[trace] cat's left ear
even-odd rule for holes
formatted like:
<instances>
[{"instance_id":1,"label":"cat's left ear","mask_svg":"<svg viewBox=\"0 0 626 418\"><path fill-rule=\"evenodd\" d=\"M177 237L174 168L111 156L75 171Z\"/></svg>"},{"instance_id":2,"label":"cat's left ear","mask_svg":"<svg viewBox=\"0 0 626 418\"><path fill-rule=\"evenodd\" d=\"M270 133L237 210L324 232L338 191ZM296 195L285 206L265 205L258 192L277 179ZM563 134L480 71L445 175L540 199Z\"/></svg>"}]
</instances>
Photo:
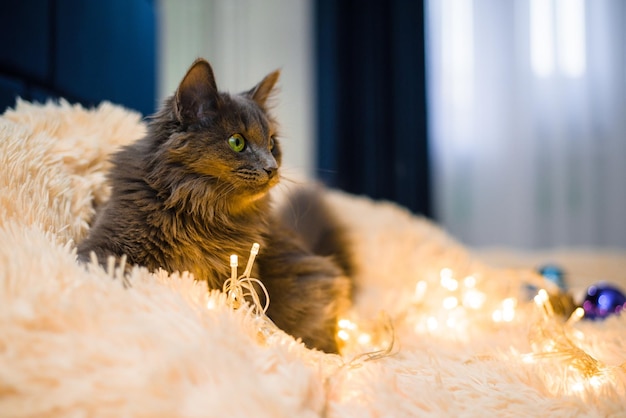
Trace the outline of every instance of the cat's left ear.
<instances>
[{"instance_id":1,"label":"cat's left ear","mask_svg":"<svg viewBox=\"0 0 626 418\"><path fill-rule=\"evenodd\" d=\"M260 107L264 107L269 97L271 97L275 90L275 86L278 79L280 75L280 70L276 70L269 74L260 82L253 88L247 92L247 96L256 102Z\"/></svg>"}]
</instances>

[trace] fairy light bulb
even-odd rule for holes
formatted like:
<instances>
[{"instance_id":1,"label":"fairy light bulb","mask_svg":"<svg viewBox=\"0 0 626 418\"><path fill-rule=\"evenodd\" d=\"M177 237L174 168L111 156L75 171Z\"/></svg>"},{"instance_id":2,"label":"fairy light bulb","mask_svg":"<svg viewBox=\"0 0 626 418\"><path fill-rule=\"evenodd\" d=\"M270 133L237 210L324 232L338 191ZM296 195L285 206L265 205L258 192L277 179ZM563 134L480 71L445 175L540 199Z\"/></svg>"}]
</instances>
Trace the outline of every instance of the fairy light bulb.
<instances>
[{"instance_id":1,"label":"fairy light bulb","mask_svg":"<svg viewBox=\"0 0 626 418\"><path fill-rule=\"evenodd\" d=\"M351 338L351 331L354 331L356 328L356 324L355 324L347 318L343 318L338 321L337 326L338 324L337 338L344 342L348 342Z\"/></svg>"},{"instance_id":2,"label":"fairy light bulb","mask_svg":"<svg viewBox=\"0 0 626 418\"><path fill-rule=\"evenodd\" d=\"M492 320L497 323L502 322L503 318L502 311L498 309L499 310L495 310L492 314Z\"/></svg>"},{"instance_id":3,"label":"fairy light bulb","mask_svg":"<svg viewBox=\"0 0 626 418\"><path fill-rule=\"evenodd\" d=\"M582 381L578 381L569 387L572 392L582 392L585 388L585 386L583 382Z\"/></svg>"},{"instance_id":4,"label":"fairy light bulb","mask_svg":"<svg viewBox=\"0 0 626 418\"><path fill-rule=\"evenodd\" d=\"M252 267L254 263L255 259L259 252L260 245L258 243L254 243L251 249L250 254L245 270L243 274L244 277L249 277L251 273Z\"/></svg>"},{"instance_id":5,"label":"fairy light bulb","mask_svg":"<svg viewBox=\"0 0 626 418\"><path fill-rule=\"evenodd\" d=\"M443 305L444 309L449 310L451 310L458 306L458 300L457 298L453 296L449 296L449 297L444 298L442 305Z\"/></svg>"},{"instance_id":6,"label":"fairy light bulb","mask_svg":"<svg viewBox=\"0 0 626 418\"><path fill-rule=\"evenodd\" d=\"M595 375L589 378L589 382L591 386L597 389L598 388L603 384L603 379L599 376Z\"/></svg>"},{"instance_id":7,"label":"fairy light bulb","mask_svg":"<svg viewBox=\"0 0 626 418\"><path fill-rule=\"evenodd\" d=\"M583 308L578 306L570 316L567 321L566 323L569 327L573 325L581 319L583 318L585 313Z\"/></svg>"},{"instance_id":8,"label":"fairy light bulb","mask_svg":"<svg viewBox=\"0 0 626 418\"><path fill-rule=\"evenodd\" d=\"M338 329L336 335L339 344L342 349L354 350L355 348L359 351L364 349L371 348L372 341L372 337L369 333L362 330L356 322L346 318L342 318L338 320L337 325Z\"/></svg>"},{"instance_id":9,"label":"fairy light bulb","mask_svg":"<svg viewBox=\"0 0 626 418\"><path fill-rule=\"evenodd\" d=\"M241 301L241 292L239 287L234 287L228 292L228 296L234 308L239 308ZM234 282L237 280L238 256L234 254L230 256L231 276L231 281Z\"/></svg>"},{"instance_id":10,"label":"fairy light bulb","mask_svg":"<svg viewBox=\"0 0 626 418\"><path fill-rule=\"evenodd\" d=\"M428 318L426 324L429 331L433 331L437 330L438 326L438 322L436 318L432 316Z\"/></svg>"},{"instance_id":11,"label":"fairy light bulb","mask_svg":"<svg viewBox=\"0 0 626 418\"><path fill-rule=\"evenodd\" d=\"M450 291L456 291L459 285L457 280L453 278L453 273L451 269L447 268L443 268L440 272L440 285L446 289Z\"/></svg>"},{"instance_id":12,"label":"fairy light bulb","mask_svg":"<svg viewBox=\"0 0 626 418\"><path fill-rule=\"evenodd\" d=\"M517 304L517 300L511 297L503 300L502 305L502 319L506 322L510 322L514 319L515 315L515 309Z\"/></svg>"},{"instance_id":13,"label":"fairy light bulb","mask_svg":"<svg viewBox=\"0 0 626 418\"><path fill-rule=\"evenodd\" d=\"M345 342L346 342L350 339L350 335L346 330L342 329L340 329L337 333L337 337L341 340Z\"/></svg>"},{"instance_id":14,"label":"fairy light bulb","mask_svg":"<svg viewBox=\"0 0 626 418\"><path fill-rule=\"evenodd\" d=\"M492 320L495 322L512 322L515 317L515 311L517 304L517 299L512 297L504 299L500 304L499 308L492 312Z\"/></svg>"},{"instance_id":15,"label":"fairy light bulb","mask_svg":"<svg viewBox=\"0 0 626 418\"><path fill-rule=\"evenodd\" d=\"M476 310L480 309L483 305L486 299L486 295L483 293L475 289L470 289L465 292L463 296L463 300L462 302L464 307Z\"/></svg>"},{"instance_id":16,"label":"fairy light bulb","mask_svg":"<svg viewBox=\"0 0 626 418\"><path fill-rule=\"evenodd\" d=\"M536 295L535 295L533 299L536 305L540 307L542 307L545 301L543 297L543 293L541 291Z\"/></svg>"},{"instance_id":17,"label":"fairy light bulb","mask_svg":"<svg viewBox=\"0 0 626 418\"><path fill-rule=\"evenodd\" d=\"M476 284L476 279L474 276L470 275L470 276L465 277L463 281L463 284L465 288L470 289L474 288Z\"/></svg>"},{"instance_id":18,"label":"fairy light bulb","mask_svg":"<svg viewBox=\"0 0 626 418\"><path fill-rule=\"evenodd\" d=\"M426 293L428 286L426 282L424 281L418 281L415 288L415 300L418 301L422 301Z\"/></svg>"},{"instance_id":19,"label":"fairy light bulb","mask_svg":"<svg viewBox=\"0 0 626 418\"><path fill-rule=\"evenodd\" d=\"M364 346L370 344L371 342L371 336L367 333L363 333L358 336L357 341L360 345Z\"/></svg>"},{"instance_id":20,"label":"fairy light bulb","mask_svg":"<svg viewBox=\"0 0 626 418\"><path fill-rule=\"evenodd\" d=\"M534 299L535 303L541 308L542 308L544 313L544 317L550 317L554 316L554 311L550 302L548 292L544 289L540 289Z\"/></svg>"},{"instance_id":21,"label":"fairy light bulb","mask_svg":"<svg viewBox=\"0 0 626 418\"><path fill-rule=\"evenodd\" d=\"M338 321L338 325L341 329L354 330L357 328L356 324L349 320L344 318L345 319L341 319Z\"/></svg>"}]
</instances>

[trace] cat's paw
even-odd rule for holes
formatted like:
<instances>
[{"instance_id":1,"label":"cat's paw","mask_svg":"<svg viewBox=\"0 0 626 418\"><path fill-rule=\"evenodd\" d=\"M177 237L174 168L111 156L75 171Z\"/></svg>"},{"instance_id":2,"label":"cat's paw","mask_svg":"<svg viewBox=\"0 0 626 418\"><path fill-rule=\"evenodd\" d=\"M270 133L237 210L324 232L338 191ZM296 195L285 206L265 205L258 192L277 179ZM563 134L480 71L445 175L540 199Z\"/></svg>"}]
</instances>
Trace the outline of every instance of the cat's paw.
<instances>
[{"instance_id":1,"label":"cat's paw","mask_svg":"<svg viewBox=\"0 0 626 418\"><path fill-rule=\"evenodd\" d=\"M282 280L271 281L268 285L270 300L268 315L275 323L279 327L296 338L300 338L307 347L317 349L331 353L338 353L338 348L336 339L339 317L349 309L351 301L351 281L348 277L340 275L327 275L323 268L321 272L312 272Z\"/></svg>"}]
</instances>

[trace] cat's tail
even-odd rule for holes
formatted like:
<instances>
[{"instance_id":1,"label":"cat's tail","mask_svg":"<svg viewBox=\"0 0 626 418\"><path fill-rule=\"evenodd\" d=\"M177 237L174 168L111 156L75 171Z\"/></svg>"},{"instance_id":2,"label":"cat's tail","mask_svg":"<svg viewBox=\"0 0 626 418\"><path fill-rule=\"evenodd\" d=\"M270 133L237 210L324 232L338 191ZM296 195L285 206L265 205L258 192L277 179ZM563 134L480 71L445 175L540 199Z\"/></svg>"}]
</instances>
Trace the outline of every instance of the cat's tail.
<instances>
[{"instance_id":1,"label":"cat's tail","mask_svg":"<svg viewBox=\"0 0 626 418\"><path fill-rule=\"evenodd\" d=\"M301 187L289 194L285 202L279 210L279 215L286 226L298 234L309 250L314 254L331 258L347 277L353 277L355 270L351 244L345 226L340 222L332 211L325 199L325 189L320 185Z\"/></svg>"}]
</instances>

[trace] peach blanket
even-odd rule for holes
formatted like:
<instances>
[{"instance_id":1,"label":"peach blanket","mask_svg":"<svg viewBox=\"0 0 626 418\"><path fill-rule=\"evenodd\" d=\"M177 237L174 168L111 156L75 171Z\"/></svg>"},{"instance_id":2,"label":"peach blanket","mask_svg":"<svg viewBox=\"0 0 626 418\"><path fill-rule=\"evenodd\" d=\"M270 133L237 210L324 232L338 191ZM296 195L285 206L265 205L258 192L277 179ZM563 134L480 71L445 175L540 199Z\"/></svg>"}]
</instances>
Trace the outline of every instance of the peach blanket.
<instances>
[{"instance_id":1,"label":"peach blanket","mask_svg":"<svg viewBox=\"0 0 626 418\"><path fill-rule=\"evenodd\" d=\"M152 274L136 267L127 278L93 265L86 269L75 262L74 244L84 237L94 214L93 203L107 200L105 177L108 155L120 145L140 137L146 129L138 114L107 103L89 110L63 102L42 105L20 102L0 118L0 417L346 417L623 416L626 412L626 315L613 316L602 322L583 321L566 323L563 317L545 314L528 293L527 284L543 285L533 269L539 262L558 261L570 272L570 284L576 296L590 283L604 278L625 287L626 258L624 252L578 252L531 254L470 252L432 223L391 204L334 192L329 196L335 211L346 222L357 251L359 292L352 311L341 323L342 356L310 351L247 309L232 310L222 292L210 291L187 275Z\"/></svg>"}]
</instances>

